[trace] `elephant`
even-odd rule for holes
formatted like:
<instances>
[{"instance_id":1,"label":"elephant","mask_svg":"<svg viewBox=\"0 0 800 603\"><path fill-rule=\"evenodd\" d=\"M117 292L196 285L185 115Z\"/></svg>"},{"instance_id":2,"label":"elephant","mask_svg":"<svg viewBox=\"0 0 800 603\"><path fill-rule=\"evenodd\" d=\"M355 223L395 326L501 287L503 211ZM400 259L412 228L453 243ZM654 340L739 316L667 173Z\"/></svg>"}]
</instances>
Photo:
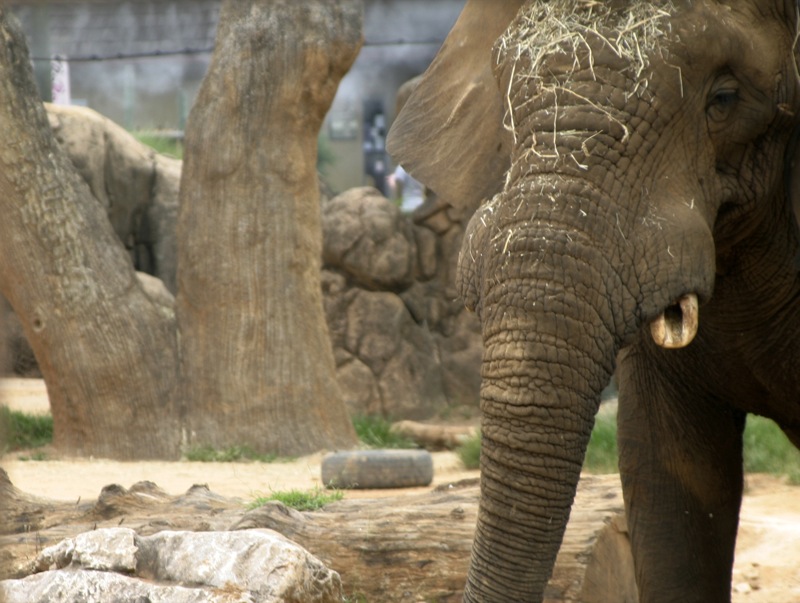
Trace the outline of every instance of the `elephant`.
<instances>
[{"instance_id":1,"label":"elephant","mask_svg":"<svg viewBox=\"0 0 800 603\"><path fill-rule=\"evenodd\" d=\"M644 603L730 602L733 558L743 486L742 434L749 412L774 419L795 446L800 446L800 281L798 277L800 238L794 208L800 200L797 152L800 135L800 81L798 37L800 3L792 0L555 0L493 2L469 0L455 26L391 128L388 150L408 171L453 205L478 206L464 235L457 276L460 295L480 319L484 348L481 369L482 452L480 505L464 597L467 602L541 601L565 530L600 396L613 373L617 377L619 466L639 599Z\"/></svg>"}]
</instances>

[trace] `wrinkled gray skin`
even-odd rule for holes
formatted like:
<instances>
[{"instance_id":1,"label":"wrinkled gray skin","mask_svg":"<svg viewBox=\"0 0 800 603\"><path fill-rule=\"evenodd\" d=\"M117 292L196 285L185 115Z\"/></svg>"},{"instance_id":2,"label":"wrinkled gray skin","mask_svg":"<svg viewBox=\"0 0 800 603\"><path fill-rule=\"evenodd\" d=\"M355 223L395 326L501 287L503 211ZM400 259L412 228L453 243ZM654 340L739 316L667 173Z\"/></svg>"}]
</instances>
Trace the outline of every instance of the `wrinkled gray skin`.
<instances>
[{"instance_id":1,"label":"wrinkled gray skin","mask_svg":"<svg viewBox=\"0 0 800 603\"><path fill-rule=\"evenodd\" d=\"M451 40L412 96L391 135L390 148L397 159L446 199L469 204L471 191L500 191L476 211L465 239L460 265L460 288L466 302L481 318L485 348L482 370L482 495L465 601L541 601L564 532L601 391L618 369L620 467L641 602L729 602L733 554L742 489L742 433L747 412L774 418L795 444L800 444L800 287L796 263L798 235L790 198L800 99L793 46L797 29L795 0L678 0L641 11L628 2L597 3L574 0L526 3L512 22L520 2L499 3L471 0L453 33L464 45ZM689 294L700 299L699 330L693 342L667 350L655 344L650 327L663 316L676 332L692 319L674 304ZM560 40L537 57L548 31ZM505 111L505 129L484 121ZM561 34L555 20L574 23ZM511 21L509 28L491 50L491 43ZM496 83L486 84L491 69Z\"/></svg>"}]
</instances>

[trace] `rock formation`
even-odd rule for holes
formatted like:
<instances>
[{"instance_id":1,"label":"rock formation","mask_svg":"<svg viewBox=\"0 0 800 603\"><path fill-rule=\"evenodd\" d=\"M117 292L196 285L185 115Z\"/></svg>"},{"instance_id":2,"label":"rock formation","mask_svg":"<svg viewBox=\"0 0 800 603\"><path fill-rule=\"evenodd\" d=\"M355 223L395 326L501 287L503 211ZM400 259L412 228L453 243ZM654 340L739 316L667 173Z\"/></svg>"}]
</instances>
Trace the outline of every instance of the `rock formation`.
<instances>
[{"instance_id":1,"label":"rock formation","mask_svg":"<svg viewBox=\"0 0 800 603\"><path fill-rule=\"evenodd\" d=\"M474 406L477 400L481 349L477 323L458 300L454 284L454 266L463 232L461 222L448 218L445 211L427 213L425 205L411 216L403 215L398 208L375 189L366 187L351 189L324 203L322 208L324 240L323 263L323 286L325 306L341 384L353 413L378 414L395 418L424 419L453 406Z\"/></svg>"},{"instance_id":2,"label":"rock formation","mask_svg":"<svg viewBox=\"0 0 800 603\"><path fill-rule=\"evenodd\" d=\"M33 561L26 577L0 582L0 595L6 603L71 603L75 601L166 601L174 603L226 603L256 601L266 603L339 603L342 598L342 586L339 574L329 569L303 548L271 530L260 530L210 532L162 531L149 536L140 536L132 528L116 527L84 532L43 550Z\"/></svg>"}]
</instances>

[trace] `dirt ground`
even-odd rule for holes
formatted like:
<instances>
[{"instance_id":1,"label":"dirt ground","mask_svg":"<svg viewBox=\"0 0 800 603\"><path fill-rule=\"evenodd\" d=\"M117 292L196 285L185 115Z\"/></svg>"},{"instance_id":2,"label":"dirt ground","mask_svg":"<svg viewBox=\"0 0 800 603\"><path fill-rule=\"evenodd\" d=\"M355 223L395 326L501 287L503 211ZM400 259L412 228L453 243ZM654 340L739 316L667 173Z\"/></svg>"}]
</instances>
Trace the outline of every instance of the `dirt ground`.
<instances>
[{"instance_id":1,"label":"dirt ground","mask_svg":"<svg viewBox=\"0 0 800 603\"><path fill-rule=\"evenodd\" d=\"M273 491L292 489L310 489L321 485L320 470L321 454L278 463L118 462L101 459L77 459L57 458L41 461L25 461L10 453L0 460L14 485L26 493L58 500L71 501L96 499L104 485L116 483L127 488L139 481L150 480L170 494L181 494L195 484L206 484L215 493L246 500ZM800 603L800 487L792 486L777 478L763 475L749 475L747 481L741 516L733 583L733 603ZM0 381L0 396L10 408L27 412L48 412L49 407L43 383L38 380L7 379ZM443 452L434 454L434 483L428 488L370 491L347 491L346 497L373 497L422 492L441 484L477 476L477 471L465 471L455 455Z\"/></svg>"}]
</instances>

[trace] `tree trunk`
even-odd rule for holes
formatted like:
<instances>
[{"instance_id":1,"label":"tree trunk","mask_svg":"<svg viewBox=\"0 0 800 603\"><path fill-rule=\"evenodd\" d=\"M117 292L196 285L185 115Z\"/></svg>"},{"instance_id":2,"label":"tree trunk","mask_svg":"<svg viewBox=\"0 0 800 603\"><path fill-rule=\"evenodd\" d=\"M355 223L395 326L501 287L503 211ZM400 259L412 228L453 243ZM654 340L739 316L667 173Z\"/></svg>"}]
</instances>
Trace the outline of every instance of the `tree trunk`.
<instances>
[{"instance_id":1,"label":"tree trunk","mask_svg":"<svg viewBox=\"0 0 800 603\"><path fill-rule=\"evenodd\" d=\"M0 31L4 41L0 51L0 129L3 133L0 161L0 289L18 315L47 383L54 423L54 445L64 454L109 457L118 459L173 458L179 454L178 417L173 395L177 365L174 315L162 311L145 293L121 244L116 238L104 211L55 142L36 91L24 37L8 9L0 8Z\"/></svg>"},{"instance_id":2,"label":"tree trunk","mask_svg":"<svg viewBox=\"0 0 800 603\"><path fill-rule=\"evenodd\" d=\"M322 306L320 278L321 234L316 148L319 129L341 79L352 63L361 45L362 6L360 0L228 0L222 6L214 56L187 125L178 232L178 285L177 310L181 341L181 380L190 444L222 448L243 444L259 451L293 456L324 448L351 447L356 441L335 376L335 367Z\"/></svg>"}]
</instances>

